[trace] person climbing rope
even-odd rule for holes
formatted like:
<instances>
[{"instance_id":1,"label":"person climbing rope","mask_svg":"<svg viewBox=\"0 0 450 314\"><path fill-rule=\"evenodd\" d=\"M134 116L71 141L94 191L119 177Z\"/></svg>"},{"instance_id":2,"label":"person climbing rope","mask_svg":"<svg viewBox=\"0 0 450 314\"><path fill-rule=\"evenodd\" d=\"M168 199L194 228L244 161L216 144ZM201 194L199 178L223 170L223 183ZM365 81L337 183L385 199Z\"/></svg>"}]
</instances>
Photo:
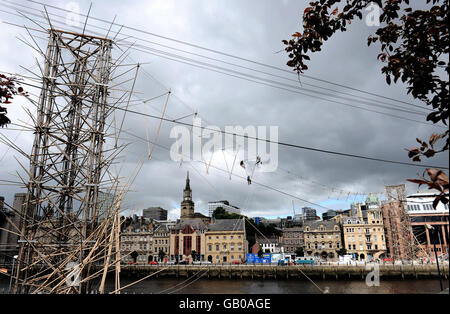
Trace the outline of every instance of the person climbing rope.
<instances>
[{"instance_id":1,"label":"person climbing rope","mask_svg":"<svg viewBox=\"0 0 450 314\"><path fill-rule=\"evenodd\" d=\"M248 185L252 184L251 183L251 179L249 175L247 178Z\"/></svg>"},{"instance_id":2,"label":"person climbing rope","mask_svg":"<svg viewBox=\"0 0 450 314\"><path fill-rule=\"evenodd\" d=\"M262 157L258 156L256 158L256 164L254 165L258 166L256 165L261 165L262 163L261 158Z\"/></svg>"}]
</instances>

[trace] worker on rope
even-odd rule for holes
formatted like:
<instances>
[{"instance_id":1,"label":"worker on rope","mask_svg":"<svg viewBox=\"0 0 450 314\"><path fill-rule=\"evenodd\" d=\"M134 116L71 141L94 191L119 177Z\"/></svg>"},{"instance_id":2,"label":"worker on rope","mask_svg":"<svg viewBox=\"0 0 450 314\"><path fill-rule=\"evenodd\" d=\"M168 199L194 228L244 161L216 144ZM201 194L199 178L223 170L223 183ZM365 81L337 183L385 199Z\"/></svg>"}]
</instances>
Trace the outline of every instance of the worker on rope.
<instances>
[{"instance_id":1,"label":"worker on rope","mask_svg":"<svg viewBox=\"0 0 450 314\"><path fill-rule=\"evenodd\" d=\"M247 176L247 181L249 186L251 184L251 180L250 176Z\"/></svg>"},{"instance_id":2,"label":"worker on rope","mask_svg":"<svg viewBox=\"0 0 450 314\"><path fill-rule=\"evenodd\" d=\"M256 163L255 164L256 166L261 165L262 165L261 157L259 156L257 156L256 159Z\"/></svg>"}]
</instances>

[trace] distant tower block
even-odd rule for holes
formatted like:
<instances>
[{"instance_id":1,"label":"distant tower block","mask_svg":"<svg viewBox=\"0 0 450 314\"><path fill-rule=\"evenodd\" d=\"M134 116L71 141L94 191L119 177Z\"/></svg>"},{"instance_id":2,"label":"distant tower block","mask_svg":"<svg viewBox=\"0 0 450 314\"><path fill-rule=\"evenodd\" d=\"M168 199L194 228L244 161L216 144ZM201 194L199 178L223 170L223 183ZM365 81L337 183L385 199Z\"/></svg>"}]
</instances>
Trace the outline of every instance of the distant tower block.
<instances>
[{"instance_id":1,"label":"distant tower block","mask_svg":"<svg viewBox=\"0 0 450 314\"><path fill-rule=\"evenodd\" d=\"M181 213L180 217L181 219L192 218L194 217L194 203L192 200L192 191L190 187L189 171L188 173L187 171L186 185L184 191L182 204L181 202Z\"/></svg>"},{"instance_id":2,"label":"distant tower block","mask_svg":"<svg viewBox=\"0 0 450 314\"><path fill-rule=\"evenodd\" d=\"M26 216L22 231L27 240L32 240L34 245L22 240L19 254L15 292L25 292L29 287L26 283L32 281L25 266L32 264L38 251L45 252L48 262L56 266L71 254L83 242L86 248L90 245L86 239L93 230L98 220L99 208L99 185L108 165L111 161L110 157L106 158L103 147L105 140L105 121L114 108L107 105L108 86L112 64L111 57L112 41L108 39L51 29L43 68L42 89L37 104L37 116L35 122L35 135L30 160L30 169L27 187L28 191L22 216ZM74 260L78 262L83 259L85 252L81 249ZM54 278L65 275L58 268ZM41 243L51 243L44 247Z\"/></svg>"}]
</instances>

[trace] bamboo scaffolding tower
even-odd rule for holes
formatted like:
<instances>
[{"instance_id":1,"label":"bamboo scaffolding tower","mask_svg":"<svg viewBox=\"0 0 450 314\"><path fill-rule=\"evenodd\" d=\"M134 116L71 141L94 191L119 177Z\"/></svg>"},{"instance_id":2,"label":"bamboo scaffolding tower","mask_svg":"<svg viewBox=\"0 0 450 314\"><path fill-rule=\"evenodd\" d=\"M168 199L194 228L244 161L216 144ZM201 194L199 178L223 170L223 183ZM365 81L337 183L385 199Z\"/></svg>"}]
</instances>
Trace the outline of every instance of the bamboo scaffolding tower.
<instances>
[{"instance_id":1,"label":"bamboo scaffolding tower","mask_svg":"<svg viewBox=\"0 0 450 314\"><path fill-rule=\"evenodd\" d=\"M39 72L24 68L29 74L24 78L40 91L37 100L29 99L36 108L36 113L26 110L31 119L24 128L35 133L31 153L26 152L5 136L0 136L0 141L19 153L29 161L29 167L19 162L26 176L17 174L20 180L14 183L25 187L27 195L21 211L16 213L21 218L18 225L10 222L19 238L20 247L15 270L13 274L13 293L90 293L94 282L101 281L100 292L105 294L105 280L108 273L114 270L115 275L113 293L120 293L120 221L121 202L142 166L143 159L125 184L121 184L121 178L109 169L115 159L128 144L117 144L125 117L124 116L117 131L115 109L122 105L129 106L132 94L138 93L134 88L138 71L130 78L117 83L112 80L127 74L135 67L139 69L139 64L122 64L127 50L123 51L112 39L96 35L85 34L85 26L80 33L56 28L46 13L46 26L26 16L23 16L41 29L16 25L25 29L32 41L20 40L40 55L43 65L36 59ZM44 39L31 33L46 33L47 49L41 49L36 41ZM116 60L112 56L113 47L119 48L122 52ZM130 82L134 83L130 90L123 86ZM116 142L108 147L106 143L110 139Z\"/></svg>"}]
</instances>

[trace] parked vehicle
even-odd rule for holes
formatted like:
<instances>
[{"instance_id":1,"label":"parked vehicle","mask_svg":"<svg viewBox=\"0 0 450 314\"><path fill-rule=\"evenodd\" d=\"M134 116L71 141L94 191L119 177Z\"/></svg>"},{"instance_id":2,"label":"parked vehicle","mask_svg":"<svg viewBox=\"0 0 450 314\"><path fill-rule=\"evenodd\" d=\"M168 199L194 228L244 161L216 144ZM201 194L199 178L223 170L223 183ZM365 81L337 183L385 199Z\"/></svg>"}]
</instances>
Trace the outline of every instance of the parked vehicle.
<instances>
[{"instance_id":1,"label":"parked vehicle","mask_svg":"<svg viewBox=\"0 0 450 314\"><path fill-rule=\"evenodd\" d=\"M195 265L199 265L203 262L199 261L193 261L192 264Z\"/></svg>"},{"instance_id":2,"label":"parked vehicle","mask_svg":"<svg viewBox=\"0 0 450 314\"><path fill-rule=\"evenodd\" d=\"M185 260L181 261L178 263L181 265L188 265L189 263L189 261Z\"/></svg>"},{"instance_id":3,"label":"parked vehicle","mask_svg":"<svg viewBox=\"0 0 450 314\"><path fill-rule=\"evenodd\" d=\"M201 264L206 265L212 264L212 262L208 261L204 261L202 262L201 263Z\"/></svg>"},{"instance_id":4,"label":"parked vehicle","mask_svg":"<svg viewBox=\"0 0 450 314\"><path fill-rule=\"evenodd\" d=\"M311 265L315 263L315 261L313 257L297 257L295 261L295 264L298 265Z\"/></svg>"},{"instance_id":5,"label":"parked vehicle","mask_svg":"<svg viewBox=\"0 0 450 314\"><path fill-rule=\"evenodd\" d=\"M154 261L149 262L150 265L158 265L158 262Z\"/></svg>"},{"instance_id":6,"label":"parked vehicle","mask_svg":"<svg viewBox=\"0 0 450 314\"><path fill-rule=\"evenodd\" d=\"M288 265L288 262L285 260L279 260L278 263L279 266L284 266Z\"/></svg>"},{"instance_id":7,"label":"parked vehicle","mask_svg":"<svg viewBox=\"0 0 450 314\"><path fill-rule=\"evenodd\" d=\"M174 265L177 263L174 261L168 261L164 264L169 265Z\"/></svg>"},{"instance_id":8,"label":"parked vehicle","mask_svg":"<svg viewBox=\"0 0 450 314\"><path fill-rule=\"evenodd\" d=\"M232 261L232 264L242 264L242 262L240 261Z\"/></svg>"}]
</instances>

